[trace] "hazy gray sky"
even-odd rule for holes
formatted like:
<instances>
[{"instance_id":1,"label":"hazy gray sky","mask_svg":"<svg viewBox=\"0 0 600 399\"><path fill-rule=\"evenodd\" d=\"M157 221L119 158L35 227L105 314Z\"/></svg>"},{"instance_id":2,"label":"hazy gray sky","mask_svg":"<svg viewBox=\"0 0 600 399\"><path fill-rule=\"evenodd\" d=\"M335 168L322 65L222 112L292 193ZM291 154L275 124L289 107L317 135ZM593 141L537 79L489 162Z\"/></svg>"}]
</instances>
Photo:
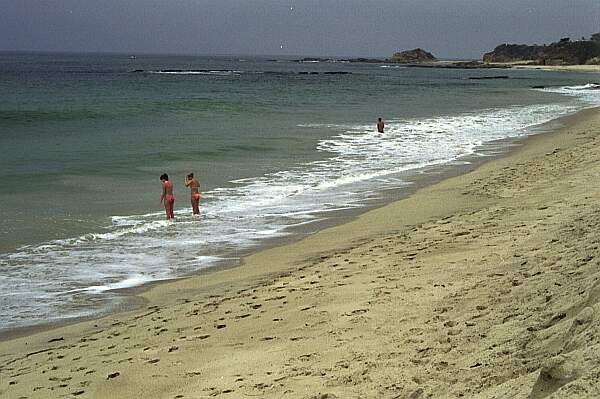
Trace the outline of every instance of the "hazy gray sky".
<instances>
[{"instance_id":1,"label":"hazy gray sky","mask_svg":"<svg viewBox=\"0 0 600 399\"><path fill-rule=\"evenodd\" d=\"M421 47L440 57L462 57L477 58L500 43L548 43L563 37L579 38L600 31L600 0L276 0L0 0L0 50L71 51L140 53L300 55L362 56L389 57L394 51Z\"/></svg>"}]
</instances>

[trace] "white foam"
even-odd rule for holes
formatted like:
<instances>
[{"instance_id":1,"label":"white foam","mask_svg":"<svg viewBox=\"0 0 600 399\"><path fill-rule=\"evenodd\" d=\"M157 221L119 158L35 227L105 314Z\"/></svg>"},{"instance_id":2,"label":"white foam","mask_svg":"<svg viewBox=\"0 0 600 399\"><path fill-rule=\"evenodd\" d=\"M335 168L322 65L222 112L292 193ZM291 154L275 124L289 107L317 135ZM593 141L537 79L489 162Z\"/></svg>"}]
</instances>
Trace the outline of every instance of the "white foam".
<instances>
[{"instance_id":1,"label":"white foam","mask_svg":"<svg viewBox=\"0 0 600 399\"><path fill-rule=\"evenodd\" d=\"M153 74L174 75L203 75L220 76L224 76L237 75L242 73L242 71L233 71L235 70L225 71L214 70L212 71L208 70L204 71L196 71L190 70L188 71L148 71Z\"/></svg>"},{"instance_id":2,"label":"white foam","mask_svg":"<svg viewBox=\"0 0 600 399\"><path fill-rule=\"evenodd\" d=\"M63 292L66 294L70 294L80 292L86 292L94 294L98 294L107 291L130 288L139 286L154 280L149 277L141 275L136 276L132 276L121 281L109 284L103 285L96 285L83 288L76 289L70 290Z\"/></svg>"},{"instance_id":3,"label":"white foam","mask_svg":"<svg viewBox=\"0 0 600 399\"><path fill-rule=\"evenodd\" d=\"M589 83L584 85L572 86L552 87L537 89L538 91L561 94L578 98L589 106L600 106L600 85L593 83Z\"/></svg>"}]
</instances>

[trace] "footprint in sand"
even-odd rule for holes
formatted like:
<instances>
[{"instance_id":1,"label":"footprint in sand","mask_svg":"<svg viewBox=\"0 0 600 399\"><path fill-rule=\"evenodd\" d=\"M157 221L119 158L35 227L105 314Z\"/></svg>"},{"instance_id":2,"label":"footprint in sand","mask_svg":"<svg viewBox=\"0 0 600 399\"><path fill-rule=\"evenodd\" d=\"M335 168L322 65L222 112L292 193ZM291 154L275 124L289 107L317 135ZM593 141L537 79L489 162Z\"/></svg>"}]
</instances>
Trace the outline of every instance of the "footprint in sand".
<instances>
[{"instance_id":1,"label":"footprint in sand","mask_svg":"<svg viewBox=\"0 0 600 399\"><path fill-rule=\"evenodd\" d=\"M108 380L109 379L113 379L119 376L120 374L120 372L113 372L108 374L106 379Z\"/></svg>"},{"instance_id":2,"label":"footprint in sand","mask_svg":"<svg viewBox=\"0 0 600 399\"><path fill-rule=\"evenodd\" d=\"M191 337L191 339L195 339L202 340L209 338L210 336L209 334L205 334L203 335L202 335Z\"/></svg>"},{"instance_id":3,"label":"footprint in sand","mask_svg":"<svg viewBox=\"0 0 600 399\"><path fill-rule=\"evenodd\" d=\"M52 377L48 378L49 381L64 382L68 381L72 379L72 377L66 377L62 378L58 377Z\"/></svg>"}]
</instances>

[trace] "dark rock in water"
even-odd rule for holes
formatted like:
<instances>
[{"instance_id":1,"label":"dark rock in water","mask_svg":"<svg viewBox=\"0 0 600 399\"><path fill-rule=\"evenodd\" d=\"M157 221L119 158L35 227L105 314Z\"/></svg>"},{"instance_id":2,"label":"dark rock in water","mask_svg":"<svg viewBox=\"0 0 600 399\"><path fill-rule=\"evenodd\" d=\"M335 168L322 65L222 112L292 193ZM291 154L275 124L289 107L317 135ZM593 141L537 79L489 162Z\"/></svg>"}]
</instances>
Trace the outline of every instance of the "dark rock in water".
<instances>
[{"instance_id":1,"label":"dark rock in water","mask_svg":"<svg viewBox=\"0 0 600 399\"><path fill-rule=\"evenodd\" d=\"M341 60L339 61L354 63L386 63L391 61L389 60L369 58L351 58L353 59Z\"/></svg>"},{"instance_id":2,"label":"dark rock in water","mask_svg":"<svg viewBox=\"0 0 600 399\"><path fill-rule=\"evenodd\" d=\"M473 80L483 80L502 79L509 79L509 77L504 75L500 76L490 76L472 77L468 77L468 79Z\"/></svg>"},{"instance_id":3,"label":"dark rock in water","mask_svg":"<svg viewBox=\"0 0 600 399\"><path fill-rule=\"evenodd\" d=\"M536 65L580 65L585 64L595 59L600 56L600 34L594 34L590 40L586 40L572 41L568 38L564 38L557 42L546 45L532 45L504 44L497 46L493 51L483 55L483 62L490 62L503 63L510 62L531 61Z\"/></svg>"},{"instance_id":4,"label":"dark rock in water","mask_svg":"<svg viewBox=\"0 0 600 399\"><path fill-rule=\"evenodd\" d=\"M532 86L533 89L543 89L546 87L544 86Z\"/></svg>"},{"instance_id":5,"label":"dark rock in water","mask_svg":"<svg viewBox=\"0 0 600 399\"><path fill-rule=\"evenodd\" d=\"M405 64L412 63L429 62L437 60L432 54L422 49L418 48L412 50L404 51L395 53L392 57L391 61L395 63L401 63Z\"/></svg>"},{"instance_id":6,"label":"dark rock in water","mask_svg":"<svg viewBox=\"0 0 600 399\"><path fill-rule=\"evenodd\" d=\"M305 58L298 60L297 61L297 62L306 63L315 63L326 62L330 62L331 60L327 58L326 58L306 57Z\"/></svg>"}]
</instances>

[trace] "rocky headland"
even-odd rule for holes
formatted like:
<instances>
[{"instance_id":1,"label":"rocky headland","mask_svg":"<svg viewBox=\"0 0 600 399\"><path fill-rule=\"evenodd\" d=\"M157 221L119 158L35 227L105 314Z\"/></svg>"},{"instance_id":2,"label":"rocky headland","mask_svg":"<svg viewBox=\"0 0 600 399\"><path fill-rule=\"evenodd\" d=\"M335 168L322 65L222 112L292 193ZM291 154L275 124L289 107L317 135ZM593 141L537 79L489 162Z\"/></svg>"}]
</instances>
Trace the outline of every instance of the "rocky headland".
<instances>
[{"instance_id":1,"label":"rocky headland","mask_svg":"<svg viewBox=\"0 0 600 399\"><path fill-rule=\"evenodd\" d=\"M581 71L597 71L600 67L600 33L595 33L589 39L583 38L573 41L569 38L563 38L557 42L546 45L502 44L496 47L493 51L483 54L482 60L439 60L432 53L420 48L396 52L389 58L384 59L372 58L358 58L340 59L307 57L293 61L303 63L317 63L321 62L336 63L400 64L406 67L431 68L471 69L510 68L516 67L523 68L531 67L539 68L544 67L565 69L582 68Z\"/></svg>"},{"instance_id":2,"label":"rocky headland","mask_svg":"<svg viewBox=\"0 0 600 399\"><path fill-rule=\"evenodd\" d=\"M416 49L399 52L394 53L391 59L391 62L396 63L400 63L404 64L415 63L432 62L437 60L435 56L428 52L420 48L416 48Z\"/></svg>"},{"instance_id":3,"label":"rocky headland","mask_svg":"<svg viewBox=\"0 0 600 399\"><path fill-rule=\"evenodd\" d=\"M504 44L497 46L494 50L483 55L483 61L486 63L503 63L526 62L532 65L600 65L600 33L592 35L590 39L584 39L573 41L569 38L563 38L557 42L545 45Z\"/></svg>"}]
</instances>

